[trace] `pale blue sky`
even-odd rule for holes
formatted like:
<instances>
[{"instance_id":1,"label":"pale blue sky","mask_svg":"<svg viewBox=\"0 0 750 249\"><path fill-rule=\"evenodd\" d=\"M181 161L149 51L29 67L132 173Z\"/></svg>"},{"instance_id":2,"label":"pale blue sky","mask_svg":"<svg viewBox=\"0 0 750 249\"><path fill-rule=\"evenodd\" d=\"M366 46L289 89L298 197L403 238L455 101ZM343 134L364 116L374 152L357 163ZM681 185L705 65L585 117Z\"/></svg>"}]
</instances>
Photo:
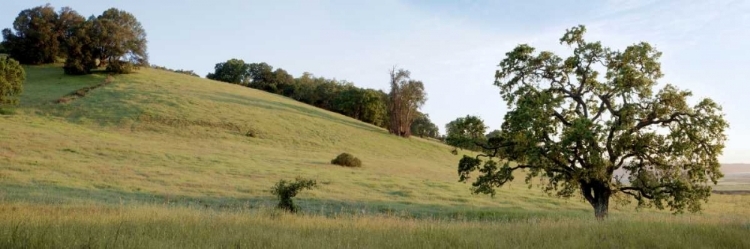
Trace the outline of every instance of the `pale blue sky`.
<instances>
[{"instance_id":1,"label":"pale blue sky","mask_svg":"<svg viewBox=\"0 0 750 249\"><path fill-rule=\"evenodd\" d=\"M493 130L499 127L506 108L492 82L496 66L506 52L519 43L529 43L539 49L551 50L566 56L570 50L556 43L565 29L580 24L588 25L588 40L601 40L607 47L620 48L639 41L648 41L662 51L663 82L690 89L699 97L710 97L723 105L731 126L726 150L722 158L724 162L750 162L750 99L748 95L750 73L750 1L658 1L636 0L586 1L432 1L428 0L336 1L157 1L150 0L88 1L79 0L39 1L14 1L4 0L0 9L0 25L8 28L20 10L49 2L56 7L70 6L85 16L99 14L108 7L116 7L133 13L148 32L150 63L169 67L194 70L203 76L212 69L214 64L232 58L239 58L249 62L266 62L298 76L307 71L319 76L349 80L359 86L387 90L389 68L395 65L412 71L412 76L425 82L429 98L423 109L441 129L450 120L469 114L480 115Z\"/></svg>"}]
</instances>

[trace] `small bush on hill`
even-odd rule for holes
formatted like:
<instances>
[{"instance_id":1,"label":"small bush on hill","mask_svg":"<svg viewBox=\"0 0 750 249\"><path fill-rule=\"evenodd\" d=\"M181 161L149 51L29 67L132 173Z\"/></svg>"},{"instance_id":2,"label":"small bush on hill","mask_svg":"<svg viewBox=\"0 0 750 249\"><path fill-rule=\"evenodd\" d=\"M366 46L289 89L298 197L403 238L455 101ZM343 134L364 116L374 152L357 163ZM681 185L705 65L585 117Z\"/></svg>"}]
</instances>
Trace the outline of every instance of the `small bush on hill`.
<instances>
[{"instance_id":1,"label":"small bush on hill","mask_svg":"<svg viewBox=\"0 0 750 249\"><path fill-rule=\"evenodd\" d=\"M281 180L274 185L271 191L279 199L279 203L277 204L277 208L294 213L298 211L299 207L295 205L292 199L294 197L301 191L304 189L311 189L317 186L317 184L315 180L301 178L297 177L294 182L285 180Z\"/></svg>"},{"instance_id":2,"label":"small bush on hill","mask_svg":"<svg viewBox=\"0 0 750 249\"><path fill-rule=\"evenodd\" d=\"M330 162L333 164L348 167L361 167L361 163L360 159L357 158L350 154L346 153L342 153Z\"/></svg>"},{"instance_id":3,"label":"small bush on hill","mask_svg":"<svg viewBox=\"0 0 750 249\"><path fill-rule=\"evenodd\" d=\"M0 58L0 105L14 105L18 103L18 97L23 91L23 83L25 80L26 75L24 70L19 63L19 62L13 59L7 57L5 58Z\"/></svg>"},{"instance_id":4,"label":"small bush on hill","mask_svg":"<svg viewBox=\"0 0 750 249\"><path fill-rule=\"evenodd\" d=\"M0 108L0 115L14 115L16 114L16 110L14 109L4 108Z\"/></svg>"}]
</instances>

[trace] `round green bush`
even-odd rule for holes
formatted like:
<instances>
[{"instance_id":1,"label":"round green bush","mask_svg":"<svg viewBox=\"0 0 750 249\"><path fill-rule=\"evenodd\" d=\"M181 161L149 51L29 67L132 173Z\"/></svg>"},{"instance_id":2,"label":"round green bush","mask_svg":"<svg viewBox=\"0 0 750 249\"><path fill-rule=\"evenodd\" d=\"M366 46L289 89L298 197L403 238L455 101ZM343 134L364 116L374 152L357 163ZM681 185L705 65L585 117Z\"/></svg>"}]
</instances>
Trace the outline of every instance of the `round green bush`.
<instances>
[{"instance_id":1,"label":"round green bush","mask_svg":"<svg viewBox=\"0 0 750 249\"><path fill-rule=\"evenodd\" d=\"M357 158L350 154L346 153L339 154L336 158L331 161L331 164L343 166L348 167L361 167L361 163L360 159Z\"/></svg>"},{"instance_id":2,"label":"round green bush","mask_svg":"<svg viewBox=\"0 0 750 249\"><path fill-rule=\"evenodd\" d=\"M20 64L15 60L8 57L4 58L0 58L0 105L14 105L18 103L18 97L23 91L23 84L26 75L24 70Z\"/></svg>"}]
</instances>

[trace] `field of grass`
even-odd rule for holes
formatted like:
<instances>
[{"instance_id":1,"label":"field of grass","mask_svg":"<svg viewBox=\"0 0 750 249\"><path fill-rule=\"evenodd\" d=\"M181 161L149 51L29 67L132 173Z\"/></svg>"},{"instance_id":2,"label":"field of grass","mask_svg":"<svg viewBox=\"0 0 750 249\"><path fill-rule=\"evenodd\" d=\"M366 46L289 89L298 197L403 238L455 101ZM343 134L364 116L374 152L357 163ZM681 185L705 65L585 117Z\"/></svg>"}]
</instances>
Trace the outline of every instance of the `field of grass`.
<instances>
[{"instance_id":1,"label":"field of grass","mask_svg":"<svg viewBox=\"0 0 750 249\"><path fill-rule=\"evenodd\" d=\"M8 142L0 145L0 161L7 166L0 170L5 199L55 203L76 200L113 203L123 201L156 201L197 202L220 205L229 205L269 201L271 197L268 191L275 181L299 176L317 179L322 187L300 196L308 202L329 206L420 208L431 209L435 206L534 210L569 209L589 210L578 200L561 200L548 198L536 189L529 189L520 181L501 191L498 198L469 195L468 185L457 182L456 165L459 157L450 153L451 148L438 143L417 138L405 139L390 135L383 129L278 96L247 88L158 70L145 69L136 74L117 76L112 84L94 90L87 96L66 104L57 104L55 100L77 89L104 81L105 75L64 77L57 66L27 67L28 78L17 115L1 116L0 139ZM330 160L342 152L349 152L362 159L364 167L351 169L330 165ZM245 136L250 131L256 133L255 137Z\"/></svg>"},{"instance_id":2,"label":"field of grass","mask_svg":"<svg viewBox=\"0 0 750 249\"><path fill-rule=\"evenodd\" d=\"M635 217L613 216L606 222L599 222L592 219L561 218L557 219L544 218L523 220L487 222L420 219L407 219L389 216L343 216L333 217L289 215L266 210L250 210L218 211L154 206L120 207L64 206L44 206L20 204L0 204L0 247L99 248L706 248L746 248L750 243L750 224L738 220L650 215Z\"/></svg>"},{"instance_id":3,"label":"field of grass","mask_svg":"<svg viewBox=\"0 0 750 249\"><path fill-rule=\"evenodd\" d=\"M714 195L702 214L675 216L663 212L634 210L632 206L611 208L612 219L605 224L595 223L591 208L579 198L559 199L544 195L537 187L529 188L520 180L499 190L497 197L470 194L469 185L457 182L456 165L460 156L451 154L448 146L419 138L401 139L378 127L277 96L252 89L154 69L141 69L138 73L113 77L115 81L71 102L60 104L56 100L81 88L102 83L107 75L64 76L59 66L28 66L26 88L14 115L0 115L0 221L0 247L48 247L215 247L297 247L308 244L312 247L494 247L505 245L595 247L602 238L604 246L651 247L662 234L668 248L700 242L711 247L748 246L749 223L750 195ZM319 188L301 193L298 200L305 216L280 215L266 210L275 203L269 191L274 182L298 176L317 179ZM330 165L330 160L345 151L363 160L362 168L347 168Z\"/></svg>"}]
</instances>

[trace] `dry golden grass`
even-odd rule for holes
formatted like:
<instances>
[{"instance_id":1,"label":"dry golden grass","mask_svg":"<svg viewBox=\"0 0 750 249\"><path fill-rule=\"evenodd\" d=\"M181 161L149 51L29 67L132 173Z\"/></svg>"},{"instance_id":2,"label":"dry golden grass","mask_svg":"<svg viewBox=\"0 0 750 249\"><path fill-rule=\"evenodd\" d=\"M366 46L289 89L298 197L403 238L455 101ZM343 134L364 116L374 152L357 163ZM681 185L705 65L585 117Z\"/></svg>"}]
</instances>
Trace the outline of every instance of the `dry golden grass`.
<instances>
[{"instance_id":1,"label":"dry golden grass","mask_svg":"<svg viewBox=\"0 0 750 249\"><path fill-rule=\"evenodd\" d=\"M710 219L698 217L683 217L679 218L653 214L633 217L613 217L603 222L587 219L573 218L553 219L541 218L511 221L480 222L398 218L390 216L340 216L334 217L291 215L263 209L223 211L203 210L158 206L133 206L113 207L64 205L60 206L41 206L16 203L0 205L0 247L9 248L275 248L745 248L750 246L750 225L746 218L741 220Z\"/></svg>"},{"instance_id":2,"label":"dry golden grass","mask_svg":"<svg viewBox=\"0 0 750 249\"><path fill-rule=\"evenodd\" d=\"M245 247L255 248L384 247L450 248L461 247L748 247L749 195L713 195L703 213L673 216L666 211L636 211L632 205L612 207L610 221L595 223L591 208L578 198L566 200L550 197L519 181L499 190L497 197L470 195L469 185L457 183L456 165L460 156L450 154L451 147L419 138L403 139L388 134L383 129L274 95L238 86L158 70L144 69L135 74L117 76L111 84L96 89L71 102L56 104L56 100L79 89L104 82L106 75L65 77L58 66L27 67L28 78L17 114L0 117L0 247L67 247L168 248ZM274 201L268 190L277 181L298 176L316 179L321 187L298 196L304 215L294 216L267 211ZM364 162L360 169L331 166L330 159L343 152L353 153Z\"/></svg>"},{"instance_id":3,"label":"dry golden grass","mask_svg":"<svg viewBox=\"0 0 750 249\"><path fill-rule=\"evenodd\" d=\"M65 77L57 66L27 67L28 79L17 115L0 116L0 139L7 142L0 144L0 177L6 199L45 202L84 200L111 203L121 201L200 201L211 205L268 201L271 197L268 190L276 181L300 176L319 180L323 187L303 194L315 206L345 206L407 209L412 207L432 210L434 206L533 210L588 209L581 201L549 198L536 189L528 189L522 181L500 191L498 198L470 195L467 184L457 183L456 167L459 157L450 153L451 148L435 142L417 138L405 139L390 135L383 129L282 97L242 87L159 70L145 69L135 74L117 76L113 83L92 91L84 97L66 104L56 104L55 100L78 89L103 82L105 75ZM342 152L352 153L362 160L364 167L354 169L332 166L329 160ZM248 131L254 131L255 137L247 136Z\"/></svg>"}]
</instances>

